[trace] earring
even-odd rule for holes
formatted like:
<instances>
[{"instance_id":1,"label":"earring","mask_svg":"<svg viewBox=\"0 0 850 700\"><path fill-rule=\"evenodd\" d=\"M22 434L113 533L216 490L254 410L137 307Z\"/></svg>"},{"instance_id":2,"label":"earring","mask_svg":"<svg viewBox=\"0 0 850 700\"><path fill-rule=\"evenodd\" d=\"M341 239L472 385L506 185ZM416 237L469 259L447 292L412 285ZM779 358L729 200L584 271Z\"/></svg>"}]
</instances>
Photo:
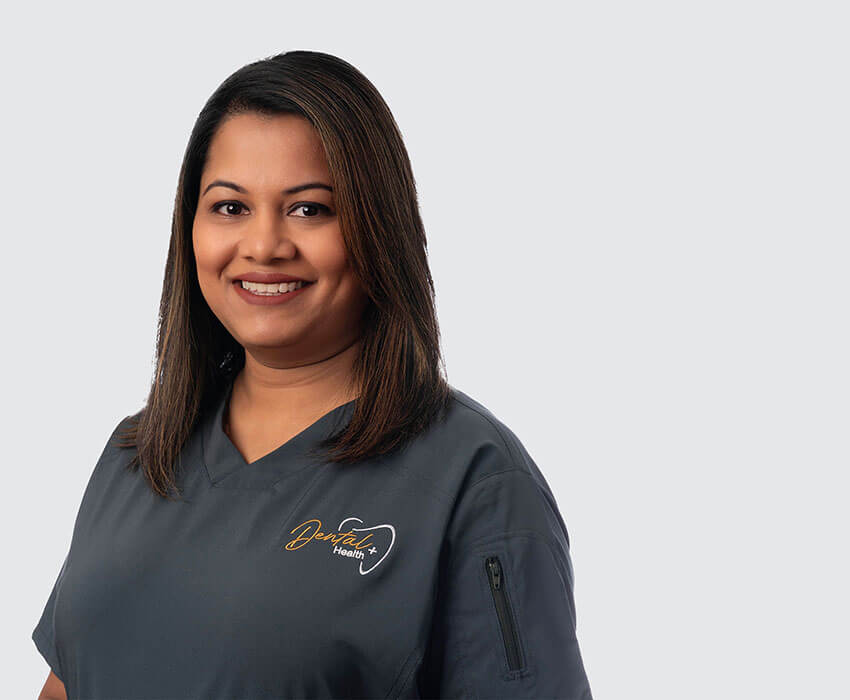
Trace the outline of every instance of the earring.
<instances>
[{"instance_id":1,"label":"earring","mask_svg":"<svg viewBox=\"0 0 850 700\"><path fill-rule=\"evenodd\" d=\"M235 357L233 351L228 351L225 355L223 359L219 364L219 370L224 374L230 374L235 368Z\"/></svg>"}]
</instances>

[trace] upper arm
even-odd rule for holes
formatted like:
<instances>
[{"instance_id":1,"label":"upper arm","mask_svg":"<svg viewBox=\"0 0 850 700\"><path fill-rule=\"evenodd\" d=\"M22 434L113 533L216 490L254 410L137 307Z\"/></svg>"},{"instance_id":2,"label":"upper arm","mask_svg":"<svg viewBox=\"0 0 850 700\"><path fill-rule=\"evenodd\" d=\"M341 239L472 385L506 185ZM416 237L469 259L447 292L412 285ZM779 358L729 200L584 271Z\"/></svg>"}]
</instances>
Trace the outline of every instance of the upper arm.
<instances>
[{"instance_id":1,"label":"upper arm","mask_svg":"<svg viewBox=\"0 0 850 700\"><path fill-rule=\"evenodd\" d=\"M446 561L441 570L430 638L418 686L424 697L457 698L550 698L588 700L592 697L576 634L576 615L573 592L574 579L567 534L554 501L546 498L537 481L524 470L506 470L480 480L466 490L457 506L449 532Z\"/></svg>"},{"instance_id":2,"label":"upper arm","mask_svg":"<svg viewBox=\"0 0 850 700\"><path fill-rule=\"evenodd\" d=\"M44 685L39 695L37 700L67 700L67 696L64 684L51 669L48 675Z\"/></svg>"},{"instance_id":3,"label":"upper arm","mask_svg":"<svg viewBox=\"0 0 850 700\"><path fill-rule=\"evenodd\" d=\"M559 560L546 538L532 531L495 533L456 553L441 582L428 652L420 685L423 698L559 698L563 700L590 700L591 694L577 639L570 567Z\"/></svg>"}]
</instances>

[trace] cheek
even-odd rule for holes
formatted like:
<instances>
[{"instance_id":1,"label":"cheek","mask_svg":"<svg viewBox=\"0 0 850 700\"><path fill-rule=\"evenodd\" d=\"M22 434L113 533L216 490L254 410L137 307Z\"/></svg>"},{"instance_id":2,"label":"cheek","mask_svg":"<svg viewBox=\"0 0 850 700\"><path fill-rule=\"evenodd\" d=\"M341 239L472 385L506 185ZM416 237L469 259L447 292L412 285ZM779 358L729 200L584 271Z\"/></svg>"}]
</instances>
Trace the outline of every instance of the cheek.
<instances>
[{"instance_id":1,"label":"cheek","mask_svg":"<svg viewBox=\"0 0 850 700\"><path fill-rule=\"evenodd\" d=\"M216 308L216 297L220 295L219 279L227 258L227 251L220 241L216 242L215 237L208 235L203 228L196 226L193 230L192 238L194 255L197 271L199 285L203 295L211 307Z\"/></svg>"},{"instance_id":2,"label":"cheek","mask_svg":"<svg viewBox=\"0 0 850 700\"><path fill-rule=\"evenodd\" d=\"M320 273L324 273L327 277L339 280L347 274L348 268L346 254L341 234L334 232L334 233L316 242L312 252L307 256L312 258Z\"/></svg>"},{"instance_id":3,"label":"cheek","mask_svg":"<svg viewBox=\"0 0 850 700\"><path fill-rule=\"evenodd\" d=\"M337 302L346 314L356 314L359 309L361 309L367 300L367 294L356 275L353 269L347 261L344 260L340 262L340 270L337 285L337 291L336 298Z\"/></svg>"},{"instance_id":4,"label":"cheek","mask_svg":"<svg viewBox=\"0 0 850 700\"><path fill-rule=\"evenodd\" d=\"M324 277L329 294L330 303L341 312L348 313L353 305L360 305L365 294L346 254L341 234L337 233L321 240L317 240L309 251L305 250L305 256L311 260L319 276Z\"/></svg>"},{"instance_id":5,"label":"cheek","mask_svg":"<svg viewBox=\"0 0 850 700\"><path fill-rule=\"evenodd\" d=\"M202 226L196 225L193 229L193 233L192 237L194 254L197 268L200 275L204 275L215 274L217 270L221 268L222 262L224 258L224 250L220 243L216 243L215 238L207 233Z\"/></svg>"}]
</instances>

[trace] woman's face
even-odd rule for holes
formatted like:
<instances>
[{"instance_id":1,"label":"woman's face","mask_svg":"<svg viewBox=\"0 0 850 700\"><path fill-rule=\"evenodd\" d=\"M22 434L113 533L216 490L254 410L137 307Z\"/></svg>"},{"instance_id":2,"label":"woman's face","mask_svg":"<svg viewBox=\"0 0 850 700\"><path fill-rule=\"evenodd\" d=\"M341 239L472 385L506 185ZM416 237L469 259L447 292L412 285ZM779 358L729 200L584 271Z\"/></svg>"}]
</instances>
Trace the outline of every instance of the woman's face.
<instances>
[{"instance_id":1,"label":"woman's face","mask_svg":"<svg viewBox=\"0 0 850 700\"><path fill-rule=\"evenodd\" d=\"M200 288L209 307L234 338L256 359L267 366L284 367L320 361L348 347L360 337L362 314L368 299L348 263L337 217L330 175L320 137L308 121L297 115L261 116L252 113L231 117L222 123L212 141L201 178L199 202L193 222L193 245ZM311 283L281 303L257 303L281 298L250 296L235 278L255 272L282 273ZM291 193L286 191L306 185L311 186Z\"/></svg>"}]
</instances>

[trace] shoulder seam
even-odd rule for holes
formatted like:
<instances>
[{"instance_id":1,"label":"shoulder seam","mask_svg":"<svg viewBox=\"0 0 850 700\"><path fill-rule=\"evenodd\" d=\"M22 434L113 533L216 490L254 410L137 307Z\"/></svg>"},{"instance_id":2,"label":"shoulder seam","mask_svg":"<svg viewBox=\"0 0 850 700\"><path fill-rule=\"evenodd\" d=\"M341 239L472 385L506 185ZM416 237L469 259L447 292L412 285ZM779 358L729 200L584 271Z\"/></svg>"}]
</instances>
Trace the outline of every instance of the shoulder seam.
<instances>
[{"instance_id":1,"label":"shoulder seam","mask_svg":"<svg viewBox=\"0 0 850 700\"><path fill-rule=\"evenodd\" d=\"M524 475L533 478L530 473L519 467L513 466L510 468L488 474L480 478L468 486L466 490L469 491L488 479L510 473L516 472Z\"/></svg>"},{"instance_id":2,"label":"shoulder seam","mask_svg":"<svg viewBox=\"0 0 850 700\"><path fill-rule=\"evenodd\" d=\"M498 422L491 417L482 412L480 409L464 400L459 394L455 393L454 398L459 403L479 415L491 425L499 436L516 470L523 471L520 467L516 466L518 462L517 457Z\"/></svg>"}]
</instances>

